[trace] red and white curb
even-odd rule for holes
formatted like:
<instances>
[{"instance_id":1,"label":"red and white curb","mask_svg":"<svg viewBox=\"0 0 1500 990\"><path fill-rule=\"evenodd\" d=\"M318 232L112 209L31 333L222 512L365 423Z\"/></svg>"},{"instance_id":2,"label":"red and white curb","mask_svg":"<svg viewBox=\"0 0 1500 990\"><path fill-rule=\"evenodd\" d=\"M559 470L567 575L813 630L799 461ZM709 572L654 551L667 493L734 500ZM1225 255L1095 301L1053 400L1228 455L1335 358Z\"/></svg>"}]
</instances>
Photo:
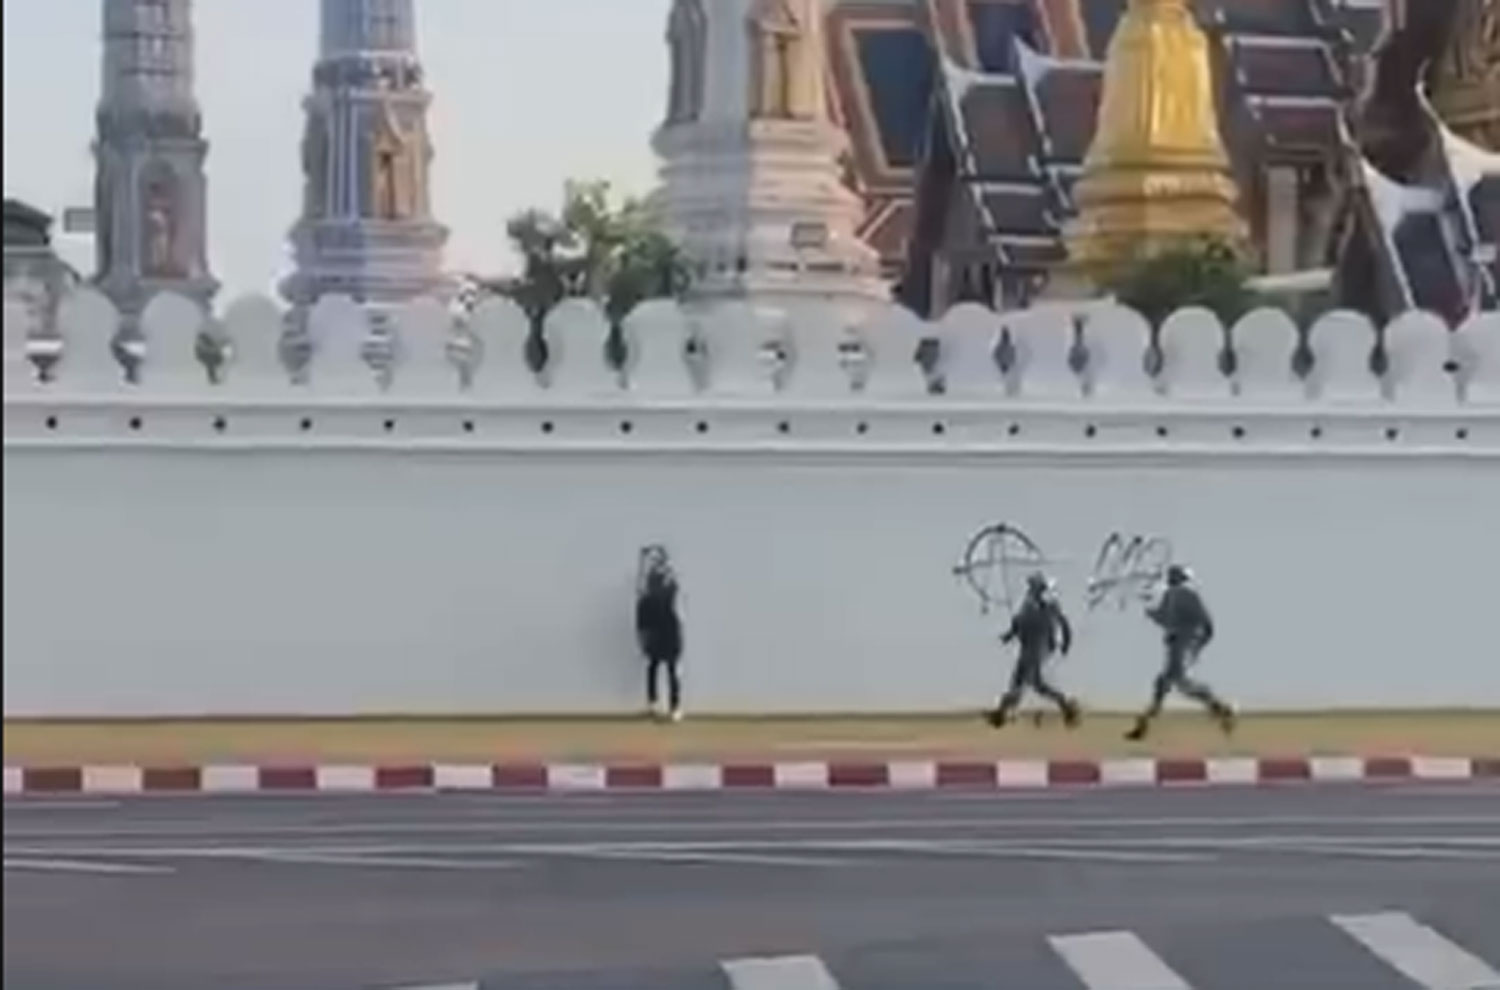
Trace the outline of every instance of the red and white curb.
<instances>
[{"instance_id":1,"label":"red and white curb","mask_svg":"<svg viewBox=\"0 0 1500 990\"><path fill-rule=\"evenodd\" d=\"M319 764L164 766L5 766L4 796L235 793L363 793L417 791L564 792L641 791L1018 789L1027 788L1112 786L1231 785L1352 782L1500 780L1500 756L1476 758L1405 756L1381 757L1157 758L1089 760L937 760L689 763L550 763L333 765Z\"/></svg>"}]
</instances>

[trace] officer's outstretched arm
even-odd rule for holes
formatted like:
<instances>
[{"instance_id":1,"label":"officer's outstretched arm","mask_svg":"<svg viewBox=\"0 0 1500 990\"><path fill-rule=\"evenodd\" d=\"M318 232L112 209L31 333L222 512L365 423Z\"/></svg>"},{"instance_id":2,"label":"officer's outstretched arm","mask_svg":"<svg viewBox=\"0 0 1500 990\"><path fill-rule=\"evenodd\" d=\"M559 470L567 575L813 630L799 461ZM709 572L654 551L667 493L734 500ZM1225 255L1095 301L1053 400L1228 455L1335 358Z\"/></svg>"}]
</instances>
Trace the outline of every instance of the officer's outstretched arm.
<instances>
[{"instance_id":1,"label":"officer's outstretched arm","mask_svg":"<svg viewBox=\"0 0 1500 990\"><path fill-rule=\"evenodd\" d=\"M1071 649L1073 638L1073 634L1070 622L1060 607L1055 610L1060 637L1060 649L1062 654L1067 655Z\"/></svg>"}]
</instances>

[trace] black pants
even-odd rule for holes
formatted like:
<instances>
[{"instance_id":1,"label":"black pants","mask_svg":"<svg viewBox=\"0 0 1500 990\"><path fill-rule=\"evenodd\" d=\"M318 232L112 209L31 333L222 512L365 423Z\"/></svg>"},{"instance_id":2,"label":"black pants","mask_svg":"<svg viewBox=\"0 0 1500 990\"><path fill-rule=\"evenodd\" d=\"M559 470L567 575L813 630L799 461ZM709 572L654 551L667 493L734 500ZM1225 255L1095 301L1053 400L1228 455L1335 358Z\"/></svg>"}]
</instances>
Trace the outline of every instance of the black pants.
<instances>
[{"instance_id":1,"label":"black pants","mask_svg":"<svg viewBox=\"0 0 1500 990\"><path fill-rule=\"evenodd\" d=\"M1001 699L998 711L1003 715L1009 715L1019 704L1025 691L1029 689L1055 704L1066 714L1073 709L1073 701L1046 680L1044 668L1046 657L1023 653L1014 666L1009 688Z\"/></svg>"},{"instance_id":2,"label":"black pants","mask_svg":"<svg viewBox=\"0 0 1500 990\"><path fill-rule=\"evenodd\" d=\"M679 710L681 706L681 680L678 661L659 658L649 660L647 688L649 705L655 706L659 700L658 680L661 669L665 668L667 673L670 705L672 710Z\"/></svg>"},{"instance_id":3,"label":"black pants","mask_svg":"<svg viewBox=\"0 0 1500 990\"><path fill-rule=\"evenodd\" d=\"M1201 647L1197 644L1182 640L1168 640L1166 644L1166 663L1154 682L1152 697L1149 707L1142 717L1143 721L1156 717L1160 712L1166 697L1171 691L1175 690L1203 705L1216 715L1224 715L1229 709L1207 685L1189 676L1188 670L1196 661Z\"/></svg>"}]
</instances>

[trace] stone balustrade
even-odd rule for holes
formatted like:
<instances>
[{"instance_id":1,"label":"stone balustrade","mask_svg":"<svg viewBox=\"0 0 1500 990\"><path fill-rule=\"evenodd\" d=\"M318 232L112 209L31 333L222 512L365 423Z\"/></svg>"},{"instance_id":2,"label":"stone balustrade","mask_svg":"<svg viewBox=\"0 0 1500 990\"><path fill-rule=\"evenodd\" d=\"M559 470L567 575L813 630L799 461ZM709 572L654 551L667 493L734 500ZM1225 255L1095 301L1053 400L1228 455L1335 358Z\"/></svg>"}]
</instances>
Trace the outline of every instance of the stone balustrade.
<instances>
[{"instance_id":1,"label":"stone balustrade","mask_svg":"<svg viewBox=\"0 0 1500 990\"><path fill-rule=\"evenodd\" d=\"M1153 335L1138 314L1104 305L1004 313L962 305L931 325L891 306L855 322L831 309L773 313L738 305L702 311L651 301L613 330L595 305L571 300L549 316L540 347L523 313L499 298L456 312L427 300L374 322L349 299L326 298L301 327L265 298L239 300L214 321L182 298L158 297L143 316L141 338L114 344L119 322L106 300L84 289L64 301L55 337L38 332L8 306L5 327L5 681L6 715L99 716L622 711L639 706L640 671L629 620L638 547L669 544L685 583L690 708L723 711L954 710L990 700L1002 680L991 624L954 570L978 528L1007 521L1036 539L1078 620L1079 645L1062 676L1093 708L1134 708L1159 663L1159 638L1134 609L1087 611L1079 595L1109 533L1162 536L1199 572L1223 631L1211 654L1214 684L1248 708L1497 705L1492 570L1500 550L1500 318L1491 313L1455 329L1417 313L1378 330L1352 313L1332 313L1302 333L1281 311L1257 310L1227 330L1206 311L1177 312ZM1443 621L1409 620L1418 575L1442 585Z\"/></svg>"},{"instance_id":2,"label":"stone balustrade","mask_svg":"<svg viewBox=\"0 0 1500 990\"><path fill-rule=\"evenodd\" d=\"M7 312L5 338L6 395L279 399L463 400L477 405L684 402L703 405L740 401L870 404L894 400L999 405L1034 403L1277 406L1381 404L1445 409L1500 403L1500 314L1485 313L1452 331L1427 313L1410 313L1382 329L1351 312L1330 312L1303 333L1278 309L1254 310L1228 329L1206 310L1187 309L1172 315L1154 335L1139 314L1111 304L1042 308L999 314L975 305L959 305L933 324L891 304L854 323L830 308L767 312L739 304L694 311L664 300L644 303L613 333L602 311L588 300L568 300L548 316L539 349L524 314L509 300L492 296L456 313L431 300L416 300L388 319L374 319L347 297L327 297L315 307L301 332L291 329L281 309L265 297L243 297L213 320L186 298L162 293L142 314L142 339L112 345L120 322L109 302L89 288L64 299L55 336L37 334Z\"/></svg>"}]
</instances>

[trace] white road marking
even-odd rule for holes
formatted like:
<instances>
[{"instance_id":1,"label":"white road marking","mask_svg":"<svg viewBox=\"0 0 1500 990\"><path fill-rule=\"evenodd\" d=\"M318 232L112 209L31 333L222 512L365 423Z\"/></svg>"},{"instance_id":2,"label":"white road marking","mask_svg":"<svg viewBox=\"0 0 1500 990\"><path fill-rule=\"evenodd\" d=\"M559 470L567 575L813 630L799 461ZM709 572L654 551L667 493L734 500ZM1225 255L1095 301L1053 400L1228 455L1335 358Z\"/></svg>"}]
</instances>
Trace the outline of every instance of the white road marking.
<instances>
[{"instance_id":1,"label":"white road marking","mask_svg":"<svg viewBox=\"0 0 1500 990\"><path fill-rule=\"evenodd\" d=\"M546 769L548 788L562 792L583 791L604 791L607 786L607 774L604 766L593 764L551 764Z\"/></svg>"},{"instance_id":2,"label":"white road marking","mask_svg":"<svg viewBox=\"0 0 1500 990\"><path fill-rule=\"evenodd\" d=\"M716 790L722 785L722 769L718 765L706 764L669 764L663 768L662 777L663 789L671 791Z\"/></svg>"},{"instance_id":3,"label":"white road marking","mask_svg":"<svg viewBox=\"0 0 1500 990\"><path fill-rule=\"evenodd\" d=\"M1414 757L1411 762L1414 777L1420 780L1437 781L1468 780L1473 776L1473 763L1469 758L1453 757Z\"/></svg>"},{"instance_id":4,"label":"white road marking","mask_svg":"<svg viewBox=\"0 0 1500 990\"><path fill-rule=\"evenodd\" d=\"M330 791L334 792L357 793L373 792L375 788L375 771L372 766L358 765L321 765L315 768L315 778L317 789L321 792Z\"/></svg>"},{"instance_id":5,"label":"white road marking","mask_svg":"<svg viewBox=\"0 0 1500 990\"><path fill-rule=\"evenodd\" d=\"M1409 915L1398 911L1376 914L1331 916L1333 922L1377 956L1427 990L1497 990L1500 986L1500 974L1481 959L1455 944L1433 929L1417 922Z\"/></svg>"},{"instance_id":6,"label":"white road marking","mask_svg":"<svg viewBox=\"0 0 1500 990\"><path fill-rule=\"evenodd\" d=\"M1089 990L1193 990L1190 986L1134 934L1127 931L1108 931L1102 932L1048 937L1054 950Z\"/></svg>"},{"instance_id":7,"label":"white road marking","mask_svg":"<svg viewBox=\"0 0 1500 990\"><path fill-rule=\"evenodd\" d=\"M473 859L463 860L450 860L422 857L373 856L354 854L331 854L290 851L277 851L227 857L290 865L318 865L339 867L421 869L466 871L471 870L516 869L525 865L514 861Z\"/></svg>"},{"instance_id":8,"label":"white road marking","mask_svg":"<svg viewBox=\"0 0 1500 990\"><path fill-rule=\"evenodd\" d=\"M1259 782L1259 761L1251 758L1235 757L1209 758L1205 765L1207 782L1218 784L1253 784Z\"/></svg>"},{"instance_id":9,"label":"white road marking","mask_svg":"<svg viewBox=\"0 0 1500 990\"><path fill-rule=\"evenodd\" d=\"M37 811L49 811L99 810L123 807L123 802L118 800L70 799L51 800L27 798L6 803L5 812L7 816L20 812Z\"/></svg>"},{"instance_id":10,"label":"white road marking","mask_svg":"<svg viewBox=\"0 0 1500 990\"><path fill-rule=\"evenodd\" d=\"M209 794L255 793L259 790L260 773L258 767L247 765L218 764L204 767L201 776L202 790Z\"/></svg>"},{"instance_id":11,"label":"white road marking","mask_svg":"<svg viewBox=\"0 0 1500 990\"><path fill-rule=\"evenodd\" d=\"M935 787L937 776L937 764L930 760L904 760L888 763L887 770L889 785L892 790L899 791L914 789L929 794L943 793L931 789Z\"/></svg>"},{"instance_id":12,"label":"white road marking","mask_svg":"<svg viewBox=\"0 0 1500 990\"><path fill-rule=\"evenodd\" d=\"M425 985L409 987L397 988L397 990L482 990L481 984L476 983L462 983L458 984Z\"/></svg>"},{"instance_id":13,"label":"white road marking","mask_svg":"<svg viewBox=\"0 0 1500 990\"><path fill-rule=\"evenodd\" d=\"M92 857L109 858L246 855L283 851L327 855L451 856L456 855L580 855L592 853L697 854L788 858L786 854L892 853L1015 856L1035 855L1062 858L1108 858L1118 860L1178 860L1209 852L1316 852L1327 846L1344 846L1352 849L1465 853L1488 860L1500 860L1500 836L1465 836L1270 835L1266 836L1195 836L1103 837L1068 839L962 837L958 838L806 837L801 838L759 837L609 842L371 842L242 846L188 845L96 845L70 841L46 843L8 843L7 851L14 855Z\"/></svg>"},{"instance_id":14,"label":"white road marking","mask_svg":"<svg viewBox=\"0 0 1500 990\"><path fill-rule=\"evenodd\" d=\"M458 764L438 764L433 766L433 783L435 789L465 791L469 790L488 791L493 787L493 768L488 765Z\"/></svg>"},{"instance_id":15,"label":"white road marking","mask_svg":"<svg viewBox=\"0 0 1500 990\"><path fill-rule=\"evenodd\" d=\"M1022 858L1083 861L1176 863L1213 861L1215 856L1191 853L1117 851L1086 846L1053 846L1020 842L971 842L944 840L920 841L882 840L856 840L850 843L824 844L829 848L847 848L919 855L974 856L988 858Z\"/></svg>"},{"instance_id":16,"label":"white road marking","mask_svg":"<svg viewBox=\"0 0 1500 990\"><path fill-rule=\"evenodd\" d=\"M1050 772L1046 761L1038 760L1002 760L995 763L996 783L997 788L1047 788L1050 777Z\"/></svg>"},{"instance_id":17,"label":"white road marking","mask_svg":"<svg viewBox=\"0 0 1500 990\"><path fill-rule=\"evenodd\" d=\"M139 794L143 789L143 772L139 767L127 766L85 766L82 770L82 791L87 794Z\"/></svg>"},{"instance_id":18,"label":"white road marking","mask_svg":"<svg viewBox=\"0 0 1500 990\"><path fill-rule=\"evenodd\" d=\"M1434 859L1465 860L1500 863L1500 850L1468 849L1460 847L1436 848L1426 845L1385 845L1363 844L1319 840L1314 842L1300 843L1271 843L1266 847L1271 851L1300 853L1304 854L1382 859Z\"/></svg>"},{"instance_id":19,"label":"white road marking","mask_svg":"<svg viewBox=\"0 0 1500 990\"><path fill-rule=\"evenodd\" d=\"M1106 785L1140 785L1155 784L1157 777L1157 762L1152 759L1113 759L1102 761L1100 765L1100 783Z\"/></svg>"},{"instance_id":20,"label":"white road marking","mask_svg":"<svg viewBox=\"0 0 1500 990\"><path fill-rule=\"evenodd\" d=\"M898 831L956 829L1074 831L1211 827L1359 826L1364 827L1407 826L1500 825L1500 815L1404 816L1266 816L1118 818L1056 817L872 818L745 818L681 819L666 815L633 821L606 818L588 819L573 817L454 822L449 820L378 822L369 821L319 824L229 825L191 822L97 828L5 828L6 838L127 837L205 837L257 835L302 836L383 833L454 834L480 832L544 831L638 831L708 832L723 831L775 832L816 831ZM557 801L571 806L580 799L575 796Z\"/></svg>"},{"instance_id":21,"label":"white road marking","mask_svg":"<svg viewBox=\"0 0 1500 990\"><path fill-rule=\"evenodd\" d=\"M778 789L805 789L822 790L828 788L829 778L827 764L819 762L779 762L774 765L773 769L775 784Z\"/></svg>"},{"instance_id":22,"label":"white road marking","mask_svg":"<svg viewBox=\"0 0 1500 990\"><path fill-rule=\"evenodd\" d=\"M795 956L735 959L722 962L721 967L734 990L840 990L840 986L817 956Z\"/></svg>"},{"instance_id":23,"label":"white road marking","mask_svg":"<svg viewBox=\"0 0 1500 990\"><path fill-rule=\"evenodd\" d=\"M50 872L113 875L153 875L170 874L176 872L172 867L56 859L4 858L3 869L33 872Z\"/></svg>"},{"instance_id":24,"label":"white road marking","mask_svg":"<svg viewBox=\"0 0 1500 990\"><path fill-rule=\"evenodd\" d=\"M763 855L751 852L742 853L725 851L678 849L671 845L656 846L652 845L593 845L589 846L558 846L546 851L552 854L590 858L674 862L807 868L844 867L863 864L848 860L800 856Z\"/></svg>"}]
</instances>

